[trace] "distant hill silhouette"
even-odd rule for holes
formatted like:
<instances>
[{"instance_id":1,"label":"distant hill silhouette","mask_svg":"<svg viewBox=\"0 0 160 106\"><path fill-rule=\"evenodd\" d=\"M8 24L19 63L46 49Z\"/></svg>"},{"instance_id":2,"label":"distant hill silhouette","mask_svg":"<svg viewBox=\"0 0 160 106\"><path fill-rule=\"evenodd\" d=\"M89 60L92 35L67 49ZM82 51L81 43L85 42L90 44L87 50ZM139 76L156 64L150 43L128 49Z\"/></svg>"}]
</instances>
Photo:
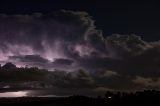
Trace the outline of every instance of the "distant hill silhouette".
<instances>
[{"instance_id":1,"label":"distant hill silhouette","mask_svg":"<svg viewBox=\"0 0 160 106\"><path fill-rule=\"evenodd\" d=\"M3 69L15 69L16 67L16 65L12 64L14 63L9 62L2 66Z\"/></svg>"}]
</instances>

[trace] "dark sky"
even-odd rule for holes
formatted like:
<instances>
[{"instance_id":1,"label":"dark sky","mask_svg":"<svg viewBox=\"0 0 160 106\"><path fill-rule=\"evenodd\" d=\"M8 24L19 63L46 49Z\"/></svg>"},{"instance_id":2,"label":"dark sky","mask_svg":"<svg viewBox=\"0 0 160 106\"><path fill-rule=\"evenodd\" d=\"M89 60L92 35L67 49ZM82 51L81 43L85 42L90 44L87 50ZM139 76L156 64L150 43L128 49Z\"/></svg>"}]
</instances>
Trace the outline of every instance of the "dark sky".
<instances>
[{"instance_id":1,"label":"dark sky","mask_svg":"<svg viewBox=\"0 0 160 106\"><path fill-rule=\"evenodd\" d=\"M133 0L132 1L110 0L22 0L24 1L18 0L5 0L0 2L0 11L1 13L14 14L26 14L36 12L41 12L45 13L53 11L59 9L63 9L81 11L86 11L96 20L96 24L98 28L98 29L102 29L104 33L104 36L109 35L114 33L129 34L133 33L142 36L143 38L144 39L148 41L152 41L160 39L160 34L159 30L160 26L160 9L159 2L154 0L148 1L144 0L138 1L137 2Z\"/></svg>"}]
</instances>

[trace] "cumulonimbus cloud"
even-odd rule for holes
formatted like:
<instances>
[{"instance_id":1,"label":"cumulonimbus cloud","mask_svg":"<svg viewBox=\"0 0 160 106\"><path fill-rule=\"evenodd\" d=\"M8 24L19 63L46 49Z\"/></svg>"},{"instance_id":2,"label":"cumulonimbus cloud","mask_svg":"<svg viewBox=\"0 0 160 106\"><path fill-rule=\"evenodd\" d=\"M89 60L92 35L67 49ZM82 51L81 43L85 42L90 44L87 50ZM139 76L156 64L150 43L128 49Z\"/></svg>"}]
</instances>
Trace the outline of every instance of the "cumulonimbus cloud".
<instances>
[{"instance_id":1,"label":"cumulonimbus cloud","mask_svg":"<svg viewBox=\"0 0 160 106\"><path fill-rule=\"evenodd\" d=\"M160 74L159 68L160 64L160 43L157 41L153 42L149 42L145 41L139 36L133 34L129 35L125 35L115 34L108 36L105 38L101 30L98 30L94 24L94 20L92 18L89 14L85 12L80 12L63 10L59 10L51 13L45 14L39 13L35 13L28 15L12 15L0 14L0 59L1 63L4 63L10 61L20 66L23 65L36 66L42 68L46 68L50 70L58 69L63 70L75 70L82 69L90 71L93 74L89 77L85 77L87 81L94 81L95 85L99 85L96 87L107 88L115 88L122 87L123 84L127 89L130 85L134 85L135 81L139 80L139 79L132 81L135 76L147 77L151 78L155 77L158 78ZM104 75L94 76L98 73L104 73ZM78 81L81 79L75 79ZM111 80L114 83L110 83Z\"/></svg>"},{"instance_id":2,"label":"cumulonimbus cloud","mask_svg":"<svg viewBox=\"0 0 160 106\"><path fill-rule=\"evenodd\" d=\"M100 51L101 45L105 45L101 43L101 36L99 31L95 29L94 22L86 12L79 12L60 10L61 11L56 11L52 13L46 14L36 13L29 15L9 15L1 14L0 17L0 23L1 21L0 30L0 47L1 47L0 51L1 61L10 61L8 57L22 56L29 55L34 55L32 56L38 55L42 58L46 59L51 62L53 62L55 58L65 58L63 59L72 58L77 58L82 57L89 56L92 54L100 53ZM96 40L96 44L92 42ZM23 60L24 62L24 57Z\"/></svg>"}]
</instances>

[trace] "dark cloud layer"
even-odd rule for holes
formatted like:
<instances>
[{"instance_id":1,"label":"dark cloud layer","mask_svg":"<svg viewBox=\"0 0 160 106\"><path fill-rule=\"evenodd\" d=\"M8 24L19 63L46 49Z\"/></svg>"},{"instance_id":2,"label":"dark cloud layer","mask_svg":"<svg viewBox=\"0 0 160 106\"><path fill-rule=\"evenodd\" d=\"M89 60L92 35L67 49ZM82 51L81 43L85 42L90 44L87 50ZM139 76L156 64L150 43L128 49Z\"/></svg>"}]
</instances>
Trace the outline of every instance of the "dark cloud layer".
<instances>
[{"instance_id":1,"label":"dark cloud layer","mask_svg":"<svg viewBox=\"0 0 160 106\"><path fill-rule=\"evenodd\" d=\"M64 87L72 86L79 87L92 87L97 90L103 89L136 89L140 84L142 87L150 86L154 88L159 88L160 68L160 41L150 42L144 41L141 37L133 34L129 35L123 35L115 34L108 36L105 39L103 36L102 31L98 30L94 24L94 19L85 12L78 12L72 11L60 10L52 13L46 14L36 13L29 15L12 15L0 14L0 58L1 62L5 62L10 61L19 65L19 66L23 65L36 66L43 68L46 68L52 71L55 69L66 70L71 72L75 70L82 69L87 70L88 73L81 73L80 76L76 76L76 78L74 74L67 74L67 78L70 80L63 79L61 76L66 72L57 73L59 77L56 79L59 81L58 84ZM156 81L153 79L156 78Z\"/></svg>"},{"instance_id":2,"label":"dark cloud layer","mask_svg":"<svg viewBox=\"0 0 160 106\"><path fill-rule=\"evenodd\" d=\"M9 59L12 60L20 60L22 62L36 62L34 63L38 62L43 63L47 63L48 61L48 60L43 58L39 55L20 55L18 56L9 56Z\"/></svg>"},{"instance_id":3,"label":"dark cloud layer","mask_svg":"<svg viewBox=\"0 0 160 106\"><path fill-rule=\"evenodd\" d=\"M65 65L70 65L74 62L72 60L66 59L55 59L53 63L54 64L59 64L62 65L60 64Z\"/></svg>"}]
</instances>

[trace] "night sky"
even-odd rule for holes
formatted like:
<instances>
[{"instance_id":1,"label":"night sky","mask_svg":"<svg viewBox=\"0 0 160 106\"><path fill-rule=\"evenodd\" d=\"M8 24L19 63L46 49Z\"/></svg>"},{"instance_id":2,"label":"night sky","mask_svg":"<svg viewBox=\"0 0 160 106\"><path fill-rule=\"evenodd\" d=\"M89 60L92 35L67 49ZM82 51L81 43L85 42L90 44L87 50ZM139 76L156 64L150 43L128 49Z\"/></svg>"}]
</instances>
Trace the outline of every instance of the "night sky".
<instances>
[{"instance_id":1,"label":"night sky","mask_svg":"<svg viewBox=\"0 0 160 106\"><path fill-rule=\"evenodd\" d=\"M115 90L131 90L148 88L152 89L160 89L160 41L159 43L160 35L160 3L153 0L151 2L143 1L139 2L131 1L98 0L84 0L79 1L75 0L72 1L68 0L48 0L22 1L12 0L0 1L0 60L1 64L8 62L12 62L18 66L35 66L41 68L45 68L51 71L58 70L62 70L73 73L80 69L84 70L82 76L77 76L80 80L79 85L74 85L79 88L91 89L95 91L104 91L108 89ZM67 83L76 83L74 82L66 82L61 79L64 84L64 87L68 87ZM63 72L58 75L62 76Z\"/></svg>"},{"instance_id":2,"label":"night sky","mask_svg":"<svg viewBox=\"0 0 160 106\"><path fill-rule=\"evenodd\" d=\"M130 34L132 33L137 34L141 36L146 40L151 41L159 39L159 29L160 19L159 21L160 15L160 9L159 4L160 4L158 0L147 1L143 0L139 1L131 0L133 1L127 1L121 0L123 1L115 0L75 0L53 0L38 0L40 1L34 0L36 1L30 0L22 0L24 1L18 0L13 0L15 1L7 0L2 0L0 4L0 11L1 13L12 14L28 14L35 12L39 12L46 13L51 12L55 10L62 9L78 11L86 11L96 20L96 24L97 28L103 30L104 36L110 35L114 33Z\"/></svg>"}]
</instances>

